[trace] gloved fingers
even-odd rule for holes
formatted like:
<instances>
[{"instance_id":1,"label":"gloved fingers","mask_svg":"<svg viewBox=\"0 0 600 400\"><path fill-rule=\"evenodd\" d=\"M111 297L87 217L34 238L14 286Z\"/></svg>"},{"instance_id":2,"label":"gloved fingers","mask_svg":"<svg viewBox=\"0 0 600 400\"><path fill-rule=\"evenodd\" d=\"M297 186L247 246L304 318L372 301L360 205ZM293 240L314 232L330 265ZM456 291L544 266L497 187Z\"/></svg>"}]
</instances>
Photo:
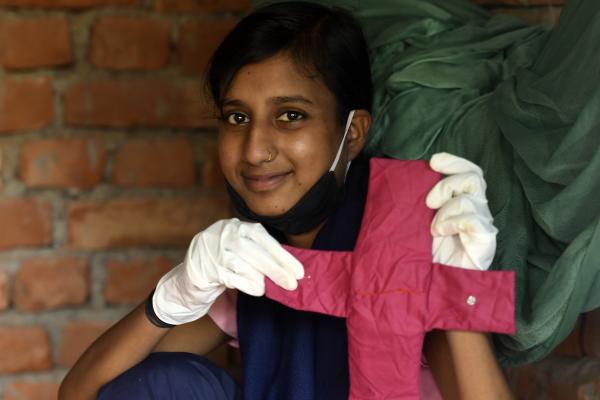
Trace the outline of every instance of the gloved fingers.
<instances>
[{"instance_id":1,"label":"gloved fingers","mask_svg":"<svg viewBox=\"0 0 600 400\"><path fill-rule=\"evenodd\" d=\"M433 237L432 246L432 259L434 263L439 263L452 266L458 266L464 268L470 268L470 265L463 265L459 263L463 260L457 260L457 256L461 258L464 253L463 251L456 251L463 248L458 235L452 235L450 236L441 236Z\"/></svg>"},{"instance_id":2,"label":"gloved fingers","mask_svg":"<svg viewBox=\"0 0 600 400\"><path fill-rule=\"evenodd\" d=\"M484 176L481 168L472 162L464 158L444 152L434 154L431 158L429 165L435 171L445 175L450 175L468 173L475 173Z\"/></svg>"},{"instance_id":3,"label":"gloved fingers","mask_svg":"<svg viewBox=\"0 0 600 400\"><path fill-rule=\"evenodd\" d=\"M446 236L462 234L463 235L492 235L495 237L498 231L497 229L490 220L477 214L468 213L466 214L462 214L442 220L436 221L436 223L431 225L431 233L433 237L442 236Z\"/></svg>"},{"instance_id":4,"label":"gloved fingers","mask_svg":"<svg viewBox=\"0 0 600 400\"><path fill-rule=\"evenodd\" d=\"M162 321L171 324L178 325L195 320L203 316L208 310L214 301L222 292L225 288L221 285L213 286L208 289L205 287L199 290L189 278L187 272L188 269L185 263L181 263L163 276L159 281L156 287L152 300L152 304L155 314Z\"/></svg>"},{"instance_id":5,"label":"gloved fingers","mask_svg":"<svg viewBox=\"0 0 600 400\"><path fill-rule=\"evenodd\" d=\"M483 233L472 233L468 234L459 234L460 239L464 247L465 253L474 267L481 270L487 270L491 264L496 250L496 242L495 233L491 234Z\"/></svg>"},{"instance_id":6,"label":"gloved fingers","mask_svg":"<svg viewBox=\"0 0 600 400\"><path fill-rule=\"evenodd\" d=\"M468 269L472 269L487 270L491 264L495 253L496 245L494 238L486 237L483 243L475 244L469 243L466 247L459 235L453 236L445 236L433 238L433 261L437 263Z\"/></svg>"},{"instance_id":7,"label":"gloved fingers","mask_svg":"<svg viewBox=\"0 0 600 400\"><path fill-rule=\"evenodd\" d=\"M219 273L224 285L228 288L234 288L250 295L259 297L264 295L265 291L264 275L257 271L250 268L240 267L236 268L244 272L237 272L229 268L225 268ZM238 266L240 265L239 262L242 260L238 260ZM230 266L234 268L236 267Z\"/></svg>"},{"instance_id":8,"label":"gloved fingers","mask_svg":"<svg viewBox=\"0 0 600 400\"><path fill-rule=\"evenodd\" d=\"M276 263L291 274L296 280L304 278L304 269L302 264L293 256L289 252L283 248L280 243L271 236L261 224L253 224L249 227L248 231L241 235L251 240L256 243L265 250Z\"/></svg>"},{"instance_id":9,"label":"gloved fingers","mask_svg":"<svg viewBox=\"0 0 600 400\"><path fill-rule=\"evenodd\" d=\"M439 262L448 265L464 268L485 270L489 268L493 259L496 248L496 238L497 230L490 221L475 215L460 215L439 223L435 227L437 230L433 238L432 248L434 262Z\"/></svg>"},{"instance_id":10,"label":"gloved fingers","mask_svg":"<svg viewBox=\"0 0 600 400\"><path fill-rule=\"evenodd\" d=\"M452 198L464 194L469 194L475 197L485 200L486 183L482 175L473 172L466 173L448 176L439 181L430 191L427 196L426 201L427 206L432 209L436 209L441 207L445 203Z\"/></svg>"},{"instance_id":11,"label":"gloved fingers","mask_svg":"<svg viewBox=\"0 0 600 400\"><path fill-rule=\"evenodd\" d=\"M236 240L233 249L235 252L236 257L244 260L249 268L257 271L271 279L275 283L285 289L290 290L294 290L297 286L297 281L292 270L284 264L280 264L265 248L251 239L241 237Z\"/></svg>"},{"instance_id":12,"label":"gloved fingers","mask_svg":"<svg viewBox=\"0 0 600 400\"><path fill-rule=\"evenodd\" d=\"M442 205L437 211L432 222L432 226L437 224L450 218L465 214L476 214L492 223L493 219L486 200L467 194L462 194L449 200Z\"/></svg>"},{"instance_id":13,"label":"gloved fingers","mask_svg":"<svg viewBox=\"0 0 600 400\"><path fill-rule=\"evenodd\" d=\"M438 210L431 224L433 260L444 264L465 268L486 270L490 266L495 253L497 229L493 224L493 219L489 210L485 193L486 185L482 171L478 166L467 160L445 153L433 155L430 164L431 168L441 173L450 175L439 181L428 194L426 201L428 207Z\"/></svg>"}]
</instances>

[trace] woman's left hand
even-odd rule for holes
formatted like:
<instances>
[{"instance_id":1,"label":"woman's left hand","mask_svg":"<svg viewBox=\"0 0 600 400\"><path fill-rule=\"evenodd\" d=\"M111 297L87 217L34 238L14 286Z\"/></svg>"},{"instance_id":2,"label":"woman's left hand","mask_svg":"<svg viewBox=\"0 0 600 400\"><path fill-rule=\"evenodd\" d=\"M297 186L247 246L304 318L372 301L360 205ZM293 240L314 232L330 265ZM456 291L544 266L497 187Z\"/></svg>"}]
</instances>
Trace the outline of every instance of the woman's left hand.
<instances>
[{"instance_id":1,"label":"woman's left hand","mask_svg":"<svg viewBox=\"0 0 600 400\"><path fill-rule=\"evenodd\" d=\"M438 209L431 225L431 232L433 236L432 254L434 262L469 269L488 270L495 254L497 229L493 224L493 218L490 212L485 192L486 185L481 168L468 160L446 153L438 153L433 155L430 161L430 167L434 170L447 176L438 182L428 194L426 201L428 208Z\"/></svg>"}]
</instances>

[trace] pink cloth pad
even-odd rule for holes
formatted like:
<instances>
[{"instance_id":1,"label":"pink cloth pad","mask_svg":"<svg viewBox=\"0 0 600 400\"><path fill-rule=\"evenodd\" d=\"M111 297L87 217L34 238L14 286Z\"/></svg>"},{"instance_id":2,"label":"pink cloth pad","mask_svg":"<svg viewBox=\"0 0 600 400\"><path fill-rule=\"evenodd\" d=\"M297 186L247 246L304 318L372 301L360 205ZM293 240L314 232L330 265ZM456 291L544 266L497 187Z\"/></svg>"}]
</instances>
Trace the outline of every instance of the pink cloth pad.
<instances>
[{"instance_id":1,"label":"pink cloth pad","mask_svg":"<svg viewBox=\"0 0 600 400\"><path fill-rule=\"evenodd\" d=\"M266 296L295 309L322 313L347 318L351 391L349 399L418 399L420 361L425 333L435 329L514 333L514 273L510 271L481 271L469 270L432 263L432 241L430 225L434 212L425 206L425 196L441 176L422 161L405 161L374 158L371 162L368 196L358 239L353 252L320 251L286 247L305 267L305 276L295 291L286 291L267 279L266 284Z\"/></svg>"}]
</instances>

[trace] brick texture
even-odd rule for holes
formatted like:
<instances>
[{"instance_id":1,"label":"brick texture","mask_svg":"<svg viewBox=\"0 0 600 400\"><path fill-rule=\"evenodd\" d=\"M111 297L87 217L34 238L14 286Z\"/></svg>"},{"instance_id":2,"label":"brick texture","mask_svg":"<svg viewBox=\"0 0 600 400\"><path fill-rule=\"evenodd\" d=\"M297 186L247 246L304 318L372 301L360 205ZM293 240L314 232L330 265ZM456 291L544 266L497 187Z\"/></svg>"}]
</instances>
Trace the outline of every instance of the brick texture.
<instances>
[{"instance_id":1,"label":"brick texture","mask_svg":"<svg viewBox=\"0 0 600 400\"><path fill-rule=\"evenodd\" d=\"M580 357L584 357L583 347L581 339L583 333L582 330L582 322L581 318L580 318L572 331L569 335L553 352L553 354L561 356Z\"/></svg>"},{"instance_id":2,"label":"brick texture","mask_svg":"<svg viewBox=\"0 0 600 400\"><path fill-rule=\"evenodd\" d=\"M47 332L42 327L22 327L0 327L0 355L0 373L10 373L48 370L52 365L50 352L49 339Z\"/></svg>"},{"instance_id":3,"label":"brick texture","mask_svg":"<svg viewBox=\"0 0 600 400\"><path fill-rule=\"evenodd\" d=\"M105 156L103 141L99 139L86 138L64 139L57 138L32 141L24 145L21 152L20 165L20 177L30 187L62 187L85 188L93 187L101 181L104 170Z\"/></svg>"},{"instance_id":4,"label":"brick texture","mask_svg":"<svg viewBox=\"0 0 600 400\"><path fill-rule=\"evenodd\" d=\"M51 18L43 17L11 20L5 19L0 19L0 66L9 69L18 69L63 65L72 62L72 56L68 21L64 18Z\"/></svg>"},{"instance_id":5,"label":"brick texture","mask_svg":"<svg viewBox=\"0 0 600 400\"><path fill-rule=\"evenodd\" d=\"M58 395L59 382L55 381L44 381L22 380L16 380L9 383L6 389L4 399L7 400L55 400Z\"/></svg>"},{"instance_id":6,"label":"brick texture","mask_svg":"<svg viewBox=\"0 0 600 400\"><path fill-rule=\"evenodd\" d=\"M64 99L65 118L67 123L74 126L90 126L123 128L130 127L171 127L188 128L214 126L214 121L210 120L200 82L184 82L178 83L166 80L103 80L92 82L81 82L73 84L66 93Z\"/></svg>"},{"instance_id":7,"label":"brick texture","mask_svg":"<svg viewBox=\"0 0 600 400\"><path fill-rule=\"evenodd\" d=\"M153 140L137 139L125 143L120 149L115 159L112 177L112 182L118 186L148 187L152 186L165 187L184 187L193 185L195 180L195 161L191 143L184 139L157 139Z\"/></svg>"},{"instance_id":8,"label":"brick texture","mask_svg":"<svg viewBox=\"0 0 600 400\"><path fill-rule=\"evenodd\" d=\"M4 165L3 164L3 157L6 152L1 146L0 149L0 193L2 192L3 188L4 180L2 175L3 175L2 173Z\"/></svg>"},{"instance_id":9,"label":"brick texture","mask_svg":"<svg viewBox=\"0 0 600 400\"><path fill-rule=\"evenodd\" d=\"M530 24L546 24L555 25L557 22L561 12L562 8L554 6L548 6L546 7L538 7L530 9L517 8L513 7L507 7L494 9L495 12L514 16L527 22Z\"/></svg>"},{"instance_id":10,"label":"brick texture","mask_svg":"<svg viewBox=\"0 0 600 400\"><path fill-rule=\"evenodd\" d=\"M179 36L179 43L178 47L180 64L182 69L187 73L192 73L201 74L205 72L208 61L222 40L237 23L237 19L229 19L225 20L203 21L190 21L184 24L181 28Z\"/></svg>"},{"instance_id":11,"label":"brick texture","mask_svg":"<svg viewBox=\"0 0 600 400\"><path fill-rule=\"evenodd\" d=\"M126 261L110 260L106 263L107 275L106 284L104 290L104 297L110 304L137 304L147 297L158 281L163 275L176 265L175 261L162 257L156 257L154 258L140 258Z\"/></svg>"},{"instance_id":12,"label":"brick texture","mask_svg":"<svg viewBox=\"0 0 600 400\"><path fill-rule=\"evenodd\" d=\"M112 325L112 322L106 321L100 321L83 320L71 322L66 325L61 336L61 342L59 346L59 352L58 361L61 366L69 368L73 365L89 345L107 329Z\"/></svg>"},{"instance_id":13,"label":"brick texture","mask_svg":"<svg viewBox=\"0 0 600 400\"><path fill-rule=\"evenodd\" d=\"M176 13L191 13L198 12L202 13L213 12L233 11L244 12L249 11L251 7L251 0L213 0L209 1L197 0L155 0L156 10L161 12Z\"/></svg>"},{"instance_id":14,"label":"brick texture","mask_svg":"<svg viewBox=\"0 0 600 400\"><path fill-rule=\"evenodd\" d=\"M169 61L169 33L170 27L167 22L146 19L137 17L119 16L102 17L95 23L91 41L90 62L99 68L114 69L143 69L148 70L161 68L167 65Z\"/></svg>"},{"instance_id":15,"label":"brick texture","mask_svg":"<svg viewBox=\"0 0 600 400\"><path fill-rule=\"evenodd\" d=\"M52 238L51 206L45 202L27 198L18 198L16 199L0 199L0 221L2 221L2 228L0 231L0 250L19 247L36 246L41 246L49 244Z\"/></svg>"},{"instance_id":16,"label":"brick texture","mask_svg":"<svg viewBox=\"0 0 600 400\"><path fill-rule=\"evenodd\" d=\"M585 355L600 358L600 309L596 309L596 310L586 313L583 318L582 331L583 329L583 350Z\"/></svg>"},{"instance_id":17,"label":"brick texture","mask_svg":"<svg viewBox=\"0 0 600 400\"><path fill-rule=\"evenodd\" d=\"M218 153L216 143L209 143L204 146L203 151L204 157L202 165L202 184L205 186L217 189L223 189L225 184L224 178L220 168Z\"/></svg>"},{"instance_id":18,"label":"brick texture","mask_svg":"<svg viewBox=\"0 0 600 400\"><path fill-rule=\"evenodd\" d=\"M225 196L216 196L166 198L158 199L127 199L104 202L75 202L68 207L68 236L69 245L75 248L93 250L134 246L151 246L155 245L176 246L186 246L194 234L206 227L216 219L224 218L229 215L228 204Z\"/></svg>"},{"instance_id":19,"label":"brick texture","mask_svg":"<svg viewBox=\"0 0 600 400\"><path fill-rule=\"evenodd\" d=\"M118 6L131 6L140 5L143 0L0 0L0 6L4 6L25 8L26 7L54 9L84 9L99 6L109 6L113 5Z\"/></svg>"},{"instance_id":20,"label":"brick texture","mask_svg":"<svg viewBox=\"0 0 600 400\"><path fill-rule=\"evenodd\" d=\"M484 6L495 5L518 6L532 6L555 5L562 5L564 2L564 0L472 0L473 3Z\"/></svg>"},{"instance_id":21,"label":"brick texture","mask_svg":"<svg viewBox=\"0 0 600 400\"><path fill-rule=\"evenodd\" d=\"M0 271L0 311L7 309L9 304L9 298L10 290L9 286L8 273L5 271Z\"/></svg>"},{"instance_id":22,"label":"brick texture","mask_svg":"<svg viewBox=\"0 0 600 400\"><path fill-rule=\"evenodd\" d=\"M32 78L6 78L0 82L0 133L6 133L43 128L49 125L54 119L53 89L50 80L45 77L34 77Z\"/></svg>"},{"instance_id":23,"label":"brick texture","mask_svg":"<svg viewBox=\"0 0 600 400\"><path fill-rule=\"evenodd\" d=\"M82 259L70 257L45 257L25 260L14 278L14 302L17 309L23 311L36 311L46 309L53 309L71 305L77 305L85 302L89 293L89 273L86 261Z\"/></svg>"},{"instance_id":24,"label":"brick texture","mask_svg":"<svg viewBox=\"0 0 600 400\"><path fill-rule=\"evenodd\" d=\"M596 400L600 399L600 378L595 380L595 381L580 385L577 392L577 400Z\"/></svg>"},{"instance_id":25,"label":"brick texture","mask_svg":"<svg viewBox=\"0 0 600 400\"><path fill-rule=\"evenodd\" d=\"M564 357L552 355L542 361L509 370L508 377L512 387L519 399L541 399L554 400L577 399L583 387L592 382L600 376L600 360L588 358Z\"/></svg>"}]
</instances>

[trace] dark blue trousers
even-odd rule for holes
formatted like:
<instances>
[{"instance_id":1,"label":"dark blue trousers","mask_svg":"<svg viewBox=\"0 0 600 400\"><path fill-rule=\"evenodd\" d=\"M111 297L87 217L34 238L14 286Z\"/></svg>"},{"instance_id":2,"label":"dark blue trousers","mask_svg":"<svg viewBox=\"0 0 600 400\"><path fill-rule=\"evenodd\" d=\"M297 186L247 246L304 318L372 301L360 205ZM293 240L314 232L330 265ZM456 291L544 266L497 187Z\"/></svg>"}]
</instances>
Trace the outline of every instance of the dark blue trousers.
<instances>
[{"instance_id":1,"label":"dark blue trousers","mask_svg":"<svg viewBox=\"0 0 600 400\"><path fill-rule=\"evenodd\" d=\"M227 372L204 358L190 353L165 353L152 353L144 360L101 388L98 396L98 400L238 400L242 398L241 389Z\"/></svg>"}]
</instances>

